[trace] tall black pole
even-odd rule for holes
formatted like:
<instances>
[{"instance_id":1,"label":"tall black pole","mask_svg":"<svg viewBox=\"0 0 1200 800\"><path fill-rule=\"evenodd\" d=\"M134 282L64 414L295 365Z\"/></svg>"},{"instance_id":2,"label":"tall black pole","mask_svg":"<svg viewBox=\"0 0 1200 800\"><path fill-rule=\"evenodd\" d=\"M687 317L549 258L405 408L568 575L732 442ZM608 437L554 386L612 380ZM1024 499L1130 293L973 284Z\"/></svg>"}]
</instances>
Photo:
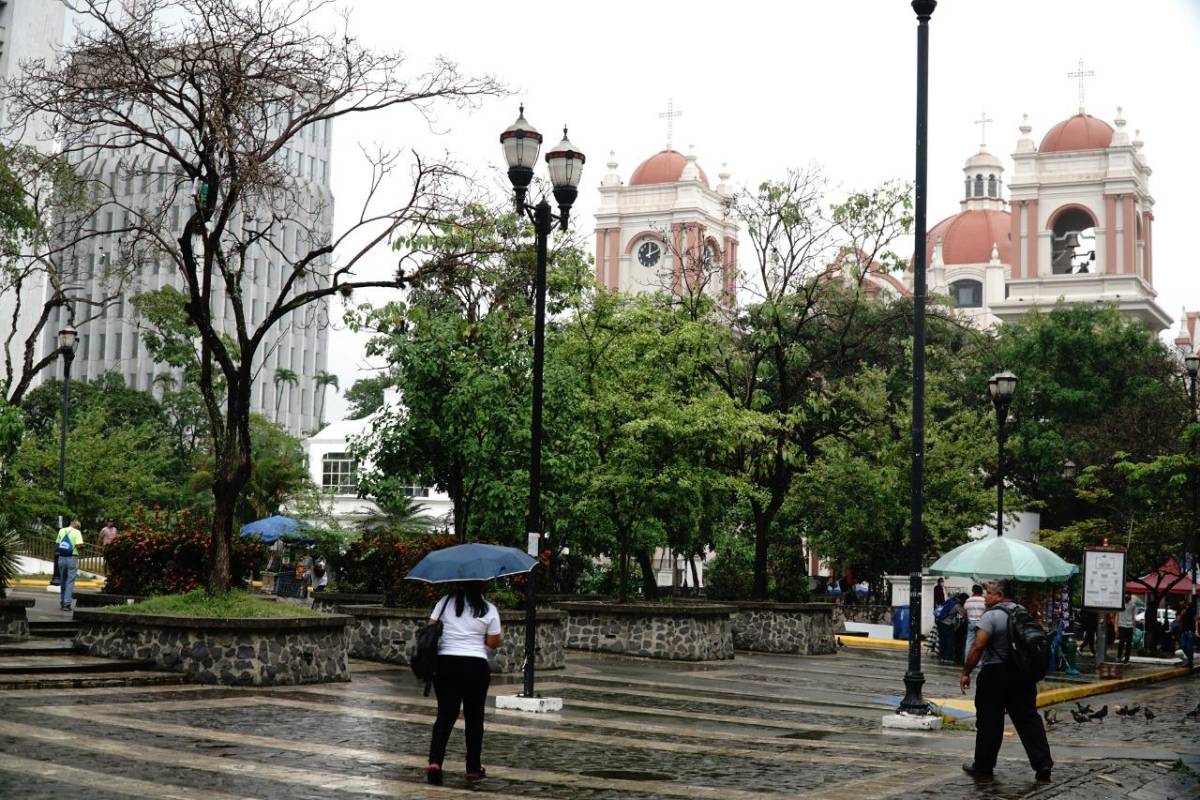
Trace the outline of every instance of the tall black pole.
<instances>
[{"instance_id":1,"label":"tall black pole","mask_svg":"<svg viewBox=\"0 0 1200 800\"><path fill-rule=\"evenodd\" d=\"M536 236L535 319L532 388L531 451L529 481L529 507L527 531L536 545L535 558L540 551L541 519L541 464L545 306L548 238L553 226L550 204L544 198L534 207L534 224ZM528 579L528 590L526 600L526 634L523 697L534 698L534 684L536 653L536 574L531 570Z\"/></svg>"},{"instance_id":2,"label":"tall black pole","mask_svg":"<svg viewBox=\"0 0 1200 800\"><path fill-rule=\"evenodd\" d=\"M70 347L63 350L63 384L61 396L61 416L59 474L58 491L60 503L65 504L65 469L68 425L69 397L69 388L72 364L74 356L74 352ZM60 528L63 527L62 521L60 518Z\"/></svg>"},{"instance_id":3,"label":"tall black pole","mask_svg":"<svg viewBox=\"0 0 1200 800\"><path fill-rule=\"evenodd\" d=\"M909 595L910 619L908 666L904 679L905 695L900 704L900 711L912 714L927 715L931 710L921 694L925 680L921 668L920 638L922 616L923 508L925 364L926 243L926 206L928 139L928 80L929 20L937 4L935 0L914 0L911 4L918 20L917 41L916 159L914 225L915 232L912 431L910 540L911 550Z\"/></svg>"},{"instance_id":4,"label":"tall black pole","mask_svg":"<svg viewBox=\"0 0 1200 800\"><path fill-rule=\"evenodd\" d=\"M1191 489L1191 528L1190 545L1192 594L1191 598L1193 617L1197 615L1197 605L1200 597L1197 593L1197 561L1200 557L1200 527L1198 527L1198 494L1200 494L1200 487L1196 467L1192 464L1190 479ZM1189 372L1190 423L1194 424L1197 420L1197 377L1195 373ZM1195 440L1193 439L1192 449L1194 458L1195 452Z\"/></svg>"},{"instance_id":5,"label":"tall black pole","mask_svg":"<svg viewBox=\"0 0 1200 800\"><path fill-rule=\"evenodd\" d=\"M1006 419L1007 413L1007 404L999 401L996 405L996 410L998 429L998 462L997 485L997 521L996 528L998 538L1004 535L1003 512L1005 465Z\"/></svg>"}]
</instances>

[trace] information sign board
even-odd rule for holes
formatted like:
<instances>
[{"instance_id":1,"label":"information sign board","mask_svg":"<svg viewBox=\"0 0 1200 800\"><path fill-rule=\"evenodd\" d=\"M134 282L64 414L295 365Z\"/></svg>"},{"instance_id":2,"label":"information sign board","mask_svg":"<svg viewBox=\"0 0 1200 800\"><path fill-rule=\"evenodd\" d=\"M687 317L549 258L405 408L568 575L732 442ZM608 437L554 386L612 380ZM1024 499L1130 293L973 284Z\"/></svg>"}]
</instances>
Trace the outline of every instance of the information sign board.
<instances>
[{"instance_id":1,"label":"information sign board","mask_svg":"<svg viewBox=\"0 0 1200 800\"><path fill-rule=\"evenodd\" d=\"M1123 548L1109 547L1087 547L1084 552L1083 589L1083 608L1095 610L1121 610L1124 605L1125 564L1126 553Z\"/></svg>"}]
</instances>

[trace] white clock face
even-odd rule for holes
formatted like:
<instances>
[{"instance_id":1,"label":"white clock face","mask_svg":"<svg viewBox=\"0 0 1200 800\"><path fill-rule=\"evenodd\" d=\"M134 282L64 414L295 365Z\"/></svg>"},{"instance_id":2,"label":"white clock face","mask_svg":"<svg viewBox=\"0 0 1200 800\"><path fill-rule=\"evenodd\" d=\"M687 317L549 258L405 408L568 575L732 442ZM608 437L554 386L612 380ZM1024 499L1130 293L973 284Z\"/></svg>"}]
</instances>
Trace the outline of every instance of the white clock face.
<instances>
[{"instance_id":1,"label":"white clock face","mask_svg":"<svg viewBox=\"0 0 1200 800\"><path fill-rule=\"evenodd\" d=\"M637 251L637 256L640 264L645 267L652 267L658 263L661 257L661 247L656 241L645 241L639 247Z\"/></svg>"}]
</instances>

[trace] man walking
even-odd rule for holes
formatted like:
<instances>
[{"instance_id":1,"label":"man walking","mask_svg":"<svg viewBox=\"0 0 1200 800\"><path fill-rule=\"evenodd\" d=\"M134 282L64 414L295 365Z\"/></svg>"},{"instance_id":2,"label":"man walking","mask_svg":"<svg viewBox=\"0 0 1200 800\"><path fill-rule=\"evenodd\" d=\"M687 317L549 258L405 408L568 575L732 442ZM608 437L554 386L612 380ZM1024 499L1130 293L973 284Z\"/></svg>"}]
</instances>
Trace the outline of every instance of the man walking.
<instances>
[{"instance_id":1,"label":"man walking","mask_svg":"<svg viewBox=\"0 0 1200 800\"><path fill-rule=\"evenodd\" d=\"M988 583L984 599L987 610L980 618L972 648L961 673L960 686L964 694L970 686L972 670L982 662L975 699L977 736L974 762L963 764L963 770L974 778L992 778L1002 741L1006 711L1017 731L1038 781L1050 781L1053 763L1043 723L1036 709L1036 682L1023 675L1012 662L1010 616L1019 607L1010 597L1011 588L1009 580L996 580Z\"/></svg>"},{"instance_id":2,"label":"man walking","mask_svg":"<svg viewBox=\"0 0 1200 800\"><path fill-rule=\"evenodd\" d=\"M983 594L983 589L982 585L974 584L972 588L972 595L963 603L967 618L967 629L965 647L965 654L969 655L972 649L979 621L986 609L986 604Z\"/></svg>"},{"instance_id":3,"label":"man walking","mask_svg":"<svg viewBox=\"0 0 1200 800\"><path fill-rule=\"evenodd\" d=\"M1125 593L1125 603L1118 615L1118 661L1129 663L1132 651L1134 628L1134 619L1137 606L1130 593Z\"/></svg>"},{"instance_id":4,"label":"man walking","mask_svg":"<svg viewBox=\"0 0 1200 800\"><path fill-rule=\"evenodd\" d=\"M81 530L81 524L79 520L73 520L70 525L59 530L56 539L56 551L60 581L60 605L63 610L70 610L72 606L72 598L74 585L78 574L79 551L83 541Z\"/></svg>"},{"instance_id":5,"label":"man walking","mask_svg":"<svg viewBox=\"0 0 1200 800\"><path fill-rule=\"evenodd\" d=\"M101 547L106 547L118 538L119 532L115 525L114 519L107 519L104 527L99 532L99 539Z\"/></svg>"}]
</instances>

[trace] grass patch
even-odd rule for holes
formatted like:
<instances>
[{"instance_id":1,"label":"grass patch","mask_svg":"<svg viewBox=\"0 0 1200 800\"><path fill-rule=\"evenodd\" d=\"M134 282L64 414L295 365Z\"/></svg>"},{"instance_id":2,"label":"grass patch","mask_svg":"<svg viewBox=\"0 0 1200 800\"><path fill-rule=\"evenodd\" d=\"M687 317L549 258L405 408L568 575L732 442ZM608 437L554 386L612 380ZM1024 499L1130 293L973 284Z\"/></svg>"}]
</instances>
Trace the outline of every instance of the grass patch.
<instances>
[{"instance_id":1,"label":"grass patch","mask_svg":"<svg viewBox=\"0 0 1200 800\"><path fill-rule=\"evenodd\" d=\"M121 613L139 613L178 616L220 618L281 618L322 616L322 614L307 607L285 602L278 602L253 596L244 591L231 591L227 593L211 593L204 589L197 589L185 594L158 596L133 604L108 607L103 610Z\"/></svg>"}]
</instances>

